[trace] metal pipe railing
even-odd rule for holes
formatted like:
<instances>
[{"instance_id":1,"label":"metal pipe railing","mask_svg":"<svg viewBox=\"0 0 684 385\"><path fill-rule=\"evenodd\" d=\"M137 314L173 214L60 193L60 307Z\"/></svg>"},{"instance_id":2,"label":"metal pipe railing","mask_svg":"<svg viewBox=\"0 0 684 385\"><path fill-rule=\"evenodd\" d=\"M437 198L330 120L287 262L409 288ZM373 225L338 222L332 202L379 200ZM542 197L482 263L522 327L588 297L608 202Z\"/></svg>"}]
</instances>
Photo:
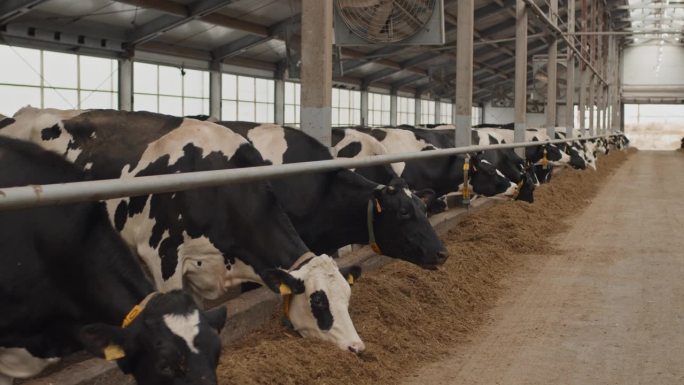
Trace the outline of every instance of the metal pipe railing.
<instances>
[{"instance_id":1,"label":"metal pipe railing","mask_svg":"<svg viewBox=\"0 0 684 385\"><path fill-rule=\"evenodd\" d=\"M560 36L566 43L585 64L603 84L608 84L606 81L585 56L581 52L568 37L557 25L554 25L541 8L531 0L524 0L528 5L546 25L549 28L558 36Z\"/></svg>"},{"instance_id":2,"label":"metal pipe railing","mask_svg":"<svg viewBox=\"0 0 684 385\"><path fill-rule=\"evenodd\" d=\"M136 177L121 179L112 179L43 185L33 185L18 187L0 188L0 210L43 206L88 201L94 201L131 196L173 192L197 188L210 187L232 183L245 183L268 179L347 168L355 168L413 160L424 159L492 150L534 146L542 144L555 144L581 140L588 140L621 135L611 134L584 138L561 139L542 142L533 142L502 144L481 146L472 146L397 154L380 155L366 158L342 158L320 161L230 169L191 172L185 173Z\"/></svg>"}]
</instances>

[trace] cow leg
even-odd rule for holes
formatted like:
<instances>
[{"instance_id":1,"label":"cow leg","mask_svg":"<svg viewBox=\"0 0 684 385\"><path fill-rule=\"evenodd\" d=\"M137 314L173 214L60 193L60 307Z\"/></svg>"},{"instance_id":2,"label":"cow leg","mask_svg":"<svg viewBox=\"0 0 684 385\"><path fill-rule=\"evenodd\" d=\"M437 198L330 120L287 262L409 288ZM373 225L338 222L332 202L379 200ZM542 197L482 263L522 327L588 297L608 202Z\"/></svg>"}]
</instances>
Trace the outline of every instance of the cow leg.
<instances>
[{"instance_id":1,"label":"cow leg","mask_svg":"<svg viewBox=\"0 0 684 385\"><path fill-rule=\"evenodd\" d=\"M0 374L0 385L13 385L13 378L11 377L6 376L2 374Z\"/></svg>"}]
</instances>

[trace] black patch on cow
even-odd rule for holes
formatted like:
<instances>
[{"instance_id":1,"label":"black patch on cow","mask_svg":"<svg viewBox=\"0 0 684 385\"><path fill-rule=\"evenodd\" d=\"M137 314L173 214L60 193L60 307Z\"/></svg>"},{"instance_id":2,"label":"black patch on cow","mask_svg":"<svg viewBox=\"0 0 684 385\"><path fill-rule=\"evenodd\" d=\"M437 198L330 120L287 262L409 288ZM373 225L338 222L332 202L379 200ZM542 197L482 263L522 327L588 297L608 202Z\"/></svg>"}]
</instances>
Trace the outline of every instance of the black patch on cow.
<instances>
[{"instance_id":1,"label":"black patch on cow","mask_svg":"<svg viewBox=\"0 0 684 385\"><path fill-rule=\"evenodd\" d=\"M1 120L0 121L0 129L12 124L15 123L15 119L9 118L5 118Z\"/></svg>"},{"instance_id":2,"label":"black patch on cow","mask_svg":"<svg viewBox=\"0 0 684 385\"><path fill-rule=\"evenodd\" d=\"M373 129L370 133L375 139L381 142L386 138L387 133L385 130L381 130Z\"/></svg>"},{"instance_id":3,"label":"black patch on cow","mask_svg":"<svg viewBox=\"0 0 684 385\"><path fill-rule=\"evenodd\" d=\"M122 231L126 222L127 217L128 205L126 201L122 200L117 206L114 216L114 223L115 227L118 231Z\"/></svg>"},{"instance_id":4,"label":"black patch on cow","mask_svg":"<svg viewBox=\"0 0 684 385\"><path fill-rule=\"evenodd\" d=\"M183 243L182 237L174 236L171 236L163 240L160 245L159 252L161 259L161 266L162 278L165 280L169 279L174 273L178 264L178 246Z\"/></svg>"},{"instance_id":5,"label":"black patch on cow","mask_svg":"<svg viewBox=\"0 0 684 385\"><path fill-rule=\"evenodd\" d=\"M362 148L362 146L360 142L353 142L342 148L338 153L338 157L351 158L352 158L359 154Z\"/></svg>"},{"instance_id":6,"label":"black patch on cow","mask_svg":"<svg viewBox=\"0 0 684 385\"><path fill-rule=\"evenodd\" d=\"M326 331L331 329L333 324L333 317L330 311L329 302L327 296L324 291L318 290L310 295L310 301L312 312L317 321L318 326L320 330Z\"/></svg>"},{"instance_id":7,"label":"black patch on cow","mask_svg":"<svg viewBox=\"0 0 684 385\"><path fill-rule=\"evenodd\" d=\"M145 195L146 196L141 196L131 197L128 206L128 216L131 217L134 215L142 213L149 196Z\"/></svg>"},{"instance_id":8,"label":"black patch on cow","mask_svg":"<svg viewBox=\"0 0 684 385\"><path fill-rule=\"evenodd\" d=\"M57 139L61 135L61 131L60 127L56 124L51 127L42 129L41 132L41 136L42 140L52 140Z\"/></svg>"}]
</instances>

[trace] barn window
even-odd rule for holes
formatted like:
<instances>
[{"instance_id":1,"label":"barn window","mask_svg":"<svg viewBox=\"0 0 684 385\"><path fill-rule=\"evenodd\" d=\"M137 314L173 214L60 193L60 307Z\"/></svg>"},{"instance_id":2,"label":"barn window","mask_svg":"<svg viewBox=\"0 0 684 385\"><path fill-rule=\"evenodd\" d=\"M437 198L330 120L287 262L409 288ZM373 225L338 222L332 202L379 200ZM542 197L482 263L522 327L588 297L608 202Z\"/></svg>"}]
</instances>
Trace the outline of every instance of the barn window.
<instances>
[{"instance_id":1,"label":"barn window","mask_svg":"<svg viewBox=\"0 0 684 385\"><path fill-rule=\"evenodd\" d=\"M209 113L209 73L205 71L186 69L181 68L136 62L134 66L134 109L173 115L196 115Z\"/></svg>"},{"instance_id":2,"label":"barn window","mask_svg":"<svg viewBox=\"0 0 684 385\"><path fill-rule=\"evenodd\" d=\"M342 126L361 125L361 93L358 91L334 88L332 90L332 126Z\"/></svg>"},{"instance_id":3,"label":"barn window","mask_svg":"<svg viewBox=\"0 0 684 385\"><path fill-rule=\"evenodd\" d=\"M387 126L391 124L390 117L390 95L375 93L369 93L368 102L368 125L373 126Z\"/></svg>"},{"instance_id":4,"label":"barn window","mask_svg":"<svg viewBox=\"0 0 684 385\"><path fill-rule=\"evenodd\" d=\"M444 124L452 124L453 120L452 121L453 105L454 104L450 103L440 102L440 113L439 122L437 123Z\"/></svg>"},{"instance_id":5,"label":"barn window","mask_svg":"<svg viewBox=\"0 0 684 385\"><path fill-rule=\"evenodd\" d=\"M421 119L420 124L424 125L429 124L435 124L435 107L436 103L432 100L421 99Z\"/></svg>"},{"instance_id":6,"label":"barn window","mask_svg":"<svg viewBox=\"0 0 684 385\"><path fill-rule=\"evenodd\" d=\"M237 120L254 122L269 123L274 122L275 102L275 84L273 80L244 76L228 74L222 74L222 120Z\"/></svg>"},{"instance_id":7,"label":"barn window","mask_svg":"<svg viewBox=\"0 0 684 385\"><path fill-rule=\"evenodd\" d=\"M290 126L299 127L301 121L300 118L300 100L301 86L299 83L289 82L285 82L284 112L284 125Z\"/></svg>"},{"instance_id":8,"label":"barn window","mask_svg":"<svg viewBox=\"0 0 684 385\"><path fill-rule=\"evenodd\" d=\"M79 109L102 108L117 108L118 72L118 64L116 60L109 59L0 45L0 55L3 59L3 71L0 71L0 113L11 116L19 109L27 105L40 108Z\"/></svg>"},{"instance_id":9,"label":"barn window","mask_svg":"<svg viewBox=\"0 0 684 385\"><path fill-rule=\"evenodd\" d=\"M397 99L397 125L407 124L408 125L415 125L415 99L407 97L402 97L398 96Z\"/></svg>"}]
</instances>

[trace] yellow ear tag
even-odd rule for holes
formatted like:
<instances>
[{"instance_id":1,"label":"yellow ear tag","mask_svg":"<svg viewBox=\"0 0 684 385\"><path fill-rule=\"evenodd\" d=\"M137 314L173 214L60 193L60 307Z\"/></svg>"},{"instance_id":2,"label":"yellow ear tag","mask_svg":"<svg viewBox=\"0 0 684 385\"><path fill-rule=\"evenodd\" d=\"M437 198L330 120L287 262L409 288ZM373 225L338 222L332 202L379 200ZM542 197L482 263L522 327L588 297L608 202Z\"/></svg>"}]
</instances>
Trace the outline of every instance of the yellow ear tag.
<instances>
[{"instance_id":1,"label":"yellow ear tag","mask_svg":"<svg viewBox=\"0 0 684 385\"><path fill-rule=\"evenodd\" d=\"M381 213L382 212L382 208L378 200L376 199L374 199L377 213Z\"/></svg>"},{"instance_id":2,"label":"yellow ear tag","mask_svg":"<svg viewBox=\"0 0 684 385\"><path fill-rule=\"evenodd\" d=\"M126 316L122 322L122 326L123 328L127 328L139 315L142 312L143 308L139 305L135 305Z\"/></svg>"},{"instance_id":3,"label":"yellow ear tag","mask_svg":"<svg viewBox=\"0 0 684 385\"><path fill-rule=\"evenodd\" d=\"M279 287L279 291L281 295L287 295L292 294L290 287L283 283L281 283Z\"/></svg>"},{"instance_id":4,"label":"yellow ear tag","mask_svg":"<svg viewBox=\"0 0 684 385\"><path fill-rule=\"evenodd\" d=\"M349 284L349 285L353 285L354 283L354 276L352 274L348 274L347 279L347 280Z\"/></svg>"},{"instance_id":5,"label":"yellow ear tag","mask_svg":"<svg viewBox=\"0 0 684 385\"><path fill-rule=\"evenodd\" d=\"M122 348L118 345L113 344L109 344L103 351L105 360L110 361L112 361L120 359L125 357L125 353Z\"/></svg>"}]
</instances>

